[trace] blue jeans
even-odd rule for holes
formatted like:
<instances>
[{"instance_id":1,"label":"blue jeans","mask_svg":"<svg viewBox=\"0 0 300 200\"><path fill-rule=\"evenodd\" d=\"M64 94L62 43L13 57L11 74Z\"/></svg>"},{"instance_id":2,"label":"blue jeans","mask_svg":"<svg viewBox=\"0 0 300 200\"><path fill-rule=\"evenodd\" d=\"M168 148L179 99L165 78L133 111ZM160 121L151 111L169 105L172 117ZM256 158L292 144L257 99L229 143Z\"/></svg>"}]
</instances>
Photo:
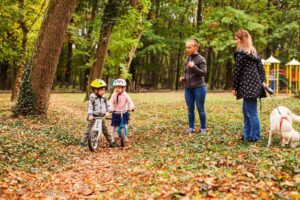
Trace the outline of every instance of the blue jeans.
<instances>
[{"instance_id":1,"label":"blue jeans","mask_svg":"<svg viewBox=\"0 0 300 200\"><path fill-rule=\"evenodd\" d=\"M257 100L256 98L252 99L243 98L243 105L242 107L244 119L244 123L243 132L244 140L259 140L260 138L260 123L258 115L257 106Z\"/></svg>"},{"instance_id":2,"label":"blue jeans","mask_svg":"<svg viewBox=\"0 0 300 200\"><path fill-rule=\"evenodd\" d=\"M201 125L201 129L206 129L206 115L204 106L205 104L206 90L206 86L200 86L202 87L192 88L185 88L185 99L188 109L188 111L189 127L193 129L195 128L194 122L195 120L195 102L196 104L200 120Z\"/></svg>"}]
</instances>

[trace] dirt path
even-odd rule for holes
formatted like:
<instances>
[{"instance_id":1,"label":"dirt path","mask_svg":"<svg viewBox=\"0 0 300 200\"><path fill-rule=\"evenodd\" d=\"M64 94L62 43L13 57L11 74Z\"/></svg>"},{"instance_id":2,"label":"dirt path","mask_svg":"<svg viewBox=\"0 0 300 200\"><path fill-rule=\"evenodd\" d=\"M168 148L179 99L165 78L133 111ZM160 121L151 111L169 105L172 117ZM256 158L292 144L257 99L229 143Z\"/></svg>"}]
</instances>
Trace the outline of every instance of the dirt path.
<instances>
[{"instance_id":1,"label":"dirt path","mask_svg":"<svg viewBox=\"0 0 300 200\"><path fill-rule=\"evenodd\" d=\"M127 164L130 159L129 152L120 150L109 150L105 149L103 152L94 154L87 156L74 157L65 168L62 172L49 175L47 179L43 179L40 184L38 180L31 190L22 194L22 198L27 199L38 198L36 197L49 199L56 198L69 198L73 199L80 198L93 198L102 196L104 192L108 192L113 189L122 181L122 177L126 175Z\"/></svg>"},{"instance_id":2,"label":"dirt path","mask_svg":"<svg viewBox=\"0 0 300 200\"><path fill-rule=\"evenodd\" d=\"M76 199L95 198L100 197L101 199L108 198L107 194L113 189L115 190L118 185L122 183L124 177L128 177L128 165L130 161L132 153L130 142L134 139L132 137L131 140L126 148L101 148L100 152L93 153L89 152L88 147L69 146L69 151L73 151L74 154L61 169L54 173L46 172L39 174L10 171L9 177L13 182L2 185L3 193L0 197L0 199ZM86 114L85 104L80 104L76 103L76 100L69 102L57 95L53 95L51 101L49 119L53 117L51 113L53 111L62 110L74 120L81 122ZM15 185L14 189L9 187Z\"/></svg>"}]
</instances>

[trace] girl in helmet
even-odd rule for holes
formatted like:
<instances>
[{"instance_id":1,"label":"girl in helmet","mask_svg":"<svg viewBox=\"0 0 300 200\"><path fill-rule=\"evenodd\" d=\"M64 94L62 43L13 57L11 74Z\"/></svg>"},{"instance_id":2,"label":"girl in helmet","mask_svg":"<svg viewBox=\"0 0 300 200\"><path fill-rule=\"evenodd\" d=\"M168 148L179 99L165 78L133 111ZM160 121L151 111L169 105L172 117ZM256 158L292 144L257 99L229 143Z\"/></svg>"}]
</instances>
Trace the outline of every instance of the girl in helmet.
<instances>
[{"instance_id":1,"label":"girl in helmet","mask_svg":"<svg viewBox=\"0 0 300 200\"><path fill-rule=\"evenodd\" d=\"M119 125L121 120L120 117L121 116L120 112L122 109L123 114L124 124L128 125L129 115L128 111L130 110L134 110L134 104L127 92L125 90L127 85L125 80L121 79L118 79L114 81L113 85L114 89L114 93L112 95L110 100L111 110L113 111L112 118L112 122L111 124L112 128L112 132L111 136L113 143L114 141L114 133Z\"/></svg>"},{"instance_id":2,"label":"girl in helmet","mask_svg":"<svg viewBox=\"0 0 300 200\"><path fill-rule=\"evenodd\" d=\"M91 87L93 92L91 93L89 97L88 110L88 118L89 124L88 122L88 127L82 138L81 145L84 146L87 144L87 137L89 133L95 122L94 117L100 116L101 117L108 116L110 110L107 101L106 97L104 96L105 92L105 89L107 86L104 80L98 79L93 80L90 85ZM102 122L102 131L104 135L110 146L111 147L115 147L117 143L113 143L111 139L111 136L105 123L105 119Z\"/></svg>"}]
</instances>

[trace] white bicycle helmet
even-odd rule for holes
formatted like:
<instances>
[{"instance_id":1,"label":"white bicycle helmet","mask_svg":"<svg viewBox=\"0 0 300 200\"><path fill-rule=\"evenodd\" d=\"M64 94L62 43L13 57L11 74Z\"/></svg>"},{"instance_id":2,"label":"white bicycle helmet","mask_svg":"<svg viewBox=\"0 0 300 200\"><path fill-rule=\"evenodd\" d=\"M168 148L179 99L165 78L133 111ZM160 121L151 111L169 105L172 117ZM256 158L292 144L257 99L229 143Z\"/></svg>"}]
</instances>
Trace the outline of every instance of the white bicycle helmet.
<instances>
[{"instance_id":1,"label":"white bicycle helmet","mask_svg":"<svg viewBox=\"0 0 300 200\"><path fill-rule=\"evenodd\" d=\"M117 86L121 86L126 87L127 85L126 81L123 79L116 79L113 83L113 87Z\"/></svg>"}]
</instances>

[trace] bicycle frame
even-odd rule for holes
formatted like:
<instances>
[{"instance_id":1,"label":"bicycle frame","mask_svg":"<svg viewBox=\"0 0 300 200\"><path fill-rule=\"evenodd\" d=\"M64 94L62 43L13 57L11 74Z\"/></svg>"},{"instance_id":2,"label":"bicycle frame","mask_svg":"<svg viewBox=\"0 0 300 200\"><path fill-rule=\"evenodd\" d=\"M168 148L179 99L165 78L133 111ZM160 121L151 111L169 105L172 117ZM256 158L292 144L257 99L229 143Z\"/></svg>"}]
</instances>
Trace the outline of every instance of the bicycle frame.
<instances>
[{"instance_id":1,"label":"bicycle frame","mask_svg":"<svg viewBox=\"0 0 300 200\"><path fill-rule=\"evenodd\" d=\"M120 125L119 125L117 130L118 136L121 140L121 131L123 128L126 136L127 138L128 136L128 131L126 125L124 124L123 111L121 110L116 110L116 113L120 113L121 115L120 120L121 118Z\"/></svg>"},{"instance_id":2,"label":"bicycle frame","mask_svg":"<svg viewBox=\"0 0 300 200\"><path fill-rule=\"evenodd\" d=\"M91 130L93 131L97 131L98 133L97 140L98 140L102 132L102 120L105 118L101 117L95 117L95 121L93 126Z\"/></svg>"}]
</instances>

